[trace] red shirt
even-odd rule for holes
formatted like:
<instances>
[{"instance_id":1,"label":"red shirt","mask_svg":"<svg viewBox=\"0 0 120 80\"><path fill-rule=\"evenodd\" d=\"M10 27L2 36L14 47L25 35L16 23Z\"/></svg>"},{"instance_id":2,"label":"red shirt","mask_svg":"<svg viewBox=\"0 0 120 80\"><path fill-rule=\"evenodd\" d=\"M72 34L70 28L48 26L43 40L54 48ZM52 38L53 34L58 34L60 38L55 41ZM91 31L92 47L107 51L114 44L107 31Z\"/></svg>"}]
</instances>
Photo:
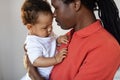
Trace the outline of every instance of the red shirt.
<instances>
[{"instance_id":1,"label":"red shirt","mask_svg":"<svg viewBox=\"0 0 120 80\"><path fill-rule=\"evenodd\" d=\"M113 37L113 36L104 29L101 24L100 21L96 21L96 22L88 26L81 30L74 32L74 34L72 35L72 39L71 39L69 44L68 45L68 52L67 56L62 63L59 64L54 67L52 72L51 75L51 79L49 80L113 80L115 73L120 65L120 47L118 43ZM68 34L68 36L71 36L71 35L70 35L72 31L71 30Z\"/></svg>"}]
</instances>

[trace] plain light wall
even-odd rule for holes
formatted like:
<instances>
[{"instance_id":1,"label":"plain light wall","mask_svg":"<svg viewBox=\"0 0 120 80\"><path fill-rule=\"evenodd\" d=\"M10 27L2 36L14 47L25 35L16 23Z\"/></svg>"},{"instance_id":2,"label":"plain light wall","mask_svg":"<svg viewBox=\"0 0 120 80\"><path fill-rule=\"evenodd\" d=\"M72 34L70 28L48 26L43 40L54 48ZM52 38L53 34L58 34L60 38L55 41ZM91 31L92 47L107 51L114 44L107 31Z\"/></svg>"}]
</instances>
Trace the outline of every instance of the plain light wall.
<instances>
[{"instance_id":1,"label":"plain light wall","mask_svg":"<svg viewBox=\"0 0 120 80\"><path fill-rule=\"evenodd\" d=\"M20 80L20 78L24 75L25 75L26 72L23 66L23 57L24 53L23 49L23 45L27 32L27 31L24 25L22 24L20 16L20 8L24 0L0 0L0 29L1 27L0 32L0 80ZM68 31L66 31L61 29L59 29L61 28L57 26L55 22L53 24L54 32L58 35L63 34ZM115 2L117 3L119 10L120 8L120 0L115 0Z\"/></svg>"}]
</instances>

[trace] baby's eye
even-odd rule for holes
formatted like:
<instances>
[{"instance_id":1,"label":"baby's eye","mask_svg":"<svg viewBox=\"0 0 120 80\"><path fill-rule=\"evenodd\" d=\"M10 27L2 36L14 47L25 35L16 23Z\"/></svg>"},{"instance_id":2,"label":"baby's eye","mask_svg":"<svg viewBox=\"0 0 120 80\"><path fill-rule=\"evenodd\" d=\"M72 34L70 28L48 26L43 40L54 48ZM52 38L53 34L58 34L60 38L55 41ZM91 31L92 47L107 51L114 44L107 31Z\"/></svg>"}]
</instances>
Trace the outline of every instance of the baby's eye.
<instances>
[{"instance_id":1,"label":"baby's eye","mask_svg":"<svg viewBox=\"0 0 120 80\"><path fill-rule=\"evenodd\" d=\"M44 28L42 29L46 29L48 28Z\"/></svg>"},{"instance_id":2,"label":"baby's eye","mask_svg":"<svg viewBox=\"0 0 120 80\"><path fill-rule=\"evenodd\" d=\"M45 26L47 27L41 28L43 29L47 29L49 27Z\"/></svg>"}]
</instances>

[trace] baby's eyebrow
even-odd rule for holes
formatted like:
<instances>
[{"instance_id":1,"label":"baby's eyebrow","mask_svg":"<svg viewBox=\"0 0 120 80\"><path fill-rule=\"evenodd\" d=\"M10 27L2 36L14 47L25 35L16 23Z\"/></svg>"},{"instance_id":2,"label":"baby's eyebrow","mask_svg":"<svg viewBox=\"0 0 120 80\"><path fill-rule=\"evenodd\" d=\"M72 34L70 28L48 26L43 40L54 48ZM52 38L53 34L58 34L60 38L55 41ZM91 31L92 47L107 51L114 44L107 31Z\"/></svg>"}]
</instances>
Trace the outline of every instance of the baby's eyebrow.
<instances>
[{"instance_id":1,"label":"baby's eyebrow","mask_svg":"<svg viewBox=\"0 0 120 80\"><path fill-rule=\"evenodd\" d=\"M52 24L52 23L50 23L45 26L53 25Z\"/></svg>"},{"instance_id":2,"label":"baby's eyebrow","mask_svg":"<svg viewBox=\"0 0 120 80\"><path fill-rule=\"evenodd\" d=\"M42 28L46 28L48 26L46 25L42 25Z\"/></svg>"},{"instance_id":3,"label":"baby's eyebrow","mask_svg":"<svg viewBox=\"0 0 120 80\"><path fill-rule=\"evenodd\" d=\"M46 28L48 26L53 24L51 23L47 25L42 25L42 28Z\"/></svg>"}]
</instances>

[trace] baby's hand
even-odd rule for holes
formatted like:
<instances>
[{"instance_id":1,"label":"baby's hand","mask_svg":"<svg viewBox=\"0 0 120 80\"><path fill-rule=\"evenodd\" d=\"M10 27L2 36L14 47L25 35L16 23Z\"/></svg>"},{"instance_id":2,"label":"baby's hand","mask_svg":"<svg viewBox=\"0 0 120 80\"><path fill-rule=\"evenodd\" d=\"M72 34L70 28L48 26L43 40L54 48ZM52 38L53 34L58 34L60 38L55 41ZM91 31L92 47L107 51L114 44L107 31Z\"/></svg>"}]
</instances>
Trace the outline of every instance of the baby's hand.
<instances>
[{"instance_id":1,"label":"baby's hand","mask_svg":"<svg viewBox=\"0 0 120 80\"><path fill-rule=\"evenodd\" d=\"M69 42L68 39L69 38L65 35L61 35L63 36L59 36L57 40L57 41L60 45L61 43L66 44Z\"/></svg>"},{"instance_id":2,"label":"baby's hand","mask_svg":"<svg viewBox=\"0 0 120 80\"><path fill-rule=\"evenodd\" d=\"M63 48L63 49L59 51L60 52L56 54L55 57L57 63L63 62L62 61L66 56L67 52L67 48Z\"/></svg>"}]
</instances>

